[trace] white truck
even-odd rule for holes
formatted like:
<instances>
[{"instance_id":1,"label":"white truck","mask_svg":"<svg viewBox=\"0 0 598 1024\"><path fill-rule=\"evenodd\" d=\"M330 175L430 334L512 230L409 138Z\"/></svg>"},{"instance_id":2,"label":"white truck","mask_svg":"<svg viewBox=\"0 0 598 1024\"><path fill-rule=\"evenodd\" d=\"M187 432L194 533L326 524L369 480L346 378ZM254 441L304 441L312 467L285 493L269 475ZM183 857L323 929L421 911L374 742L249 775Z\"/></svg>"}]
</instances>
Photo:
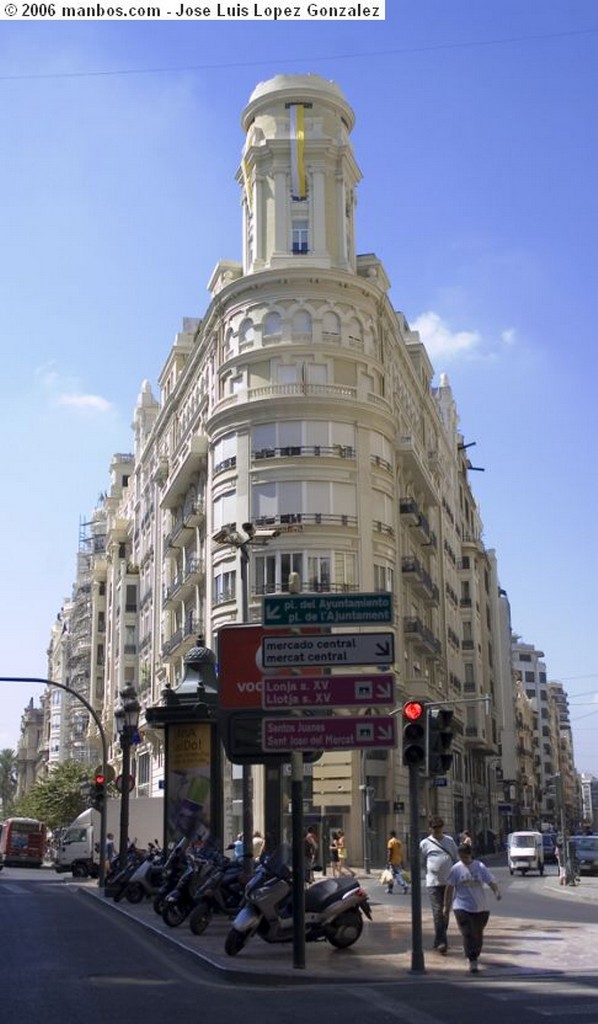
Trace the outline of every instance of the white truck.
<instances>
[{"instance_id":1,"label":"white truck","mask_svg":"<svg viewBox=\"0 0 598 1024\"><path fill-rule=\"evenodd\" d=\"M524 876L529 870L538 871L540 875L544 875L544 847L542 834L534 831L521 831L508 834L508 865L511 876L517 870Z\"/></svg>"},{"instance_id":2,"label":"white truck","mask_svg":"<svg viewBox=\"0 0 598 1024\"><path fill-rule=\"evenodd\" d=\"M100 814L97 810L89 809L82 812L65 831L61 838L55 855L54 868L59 873L70 871L75 878L97 877L99 868ZM164 835L164 801L162 797L131 797L129 804L129 838L142 848L157 840L161 846ZM119 841L120 819L120 800L109 798L106 803L106 833L113 833L117 848Z\"/></svg>"}]
</instances>

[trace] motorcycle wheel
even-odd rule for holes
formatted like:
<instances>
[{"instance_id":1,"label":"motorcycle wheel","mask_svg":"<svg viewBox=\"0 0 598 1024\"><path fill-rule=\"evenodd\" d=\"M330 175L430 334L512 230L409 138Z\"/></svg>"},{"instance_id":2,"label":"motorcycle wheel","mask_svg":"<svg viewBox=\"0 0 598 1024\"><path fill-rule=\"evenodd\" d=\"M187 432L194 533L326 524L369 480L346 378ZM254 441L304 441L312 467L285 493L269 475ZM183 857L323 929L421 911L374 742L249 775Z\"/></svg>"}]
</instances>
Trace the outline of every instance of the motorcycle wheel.
<instances>
[{"instance_id":1,"label":"motorcycle wheel","mask_svg":"<svg viewBox=\"0 0 598 1024\"><path fill-rule=\"evenodd\" d=\"M162 895L155 895L153 902L153 908L156 914L162 916L164 910L165 902L165 897Z\"/></svg>"},{"instance_id":2,"label":"motorcycle wheel","mask_svg":"<svg viewBox=\"0 0 598 1024\"><path fill-rule=\"evenodd\" d=\"M212 913L207 904L203 902L195 907L191 913L189 920L190 929L194 935L200 935L204 933L210 923L212 917Z\"/></svg>"},{"instance_id":3,"label":"motorcycle wheel","mask_svg":"<svg viewBox=\"0 0 598 1024\"><path fill-rule=\"evenodd\" d=\"M234 956L244 948L248 938L247 934L240 932L233 928L229 932L226 938L224 948L226 953L230 956Z\"/></svg>"},{"instance_id":4,"label":"motorcycle wheel","mask_svg":"<svg viewBox=\"0 0 598 1024\"><path fill-rule=\"evenodd\" d=\"M348 911L340 915L329 925L325 928L325 937L335 948L342 949L347 948L356 942L359 938L363 929L363 921L361 913L357 910L352 911Z\"/></svg>"},{"instance_id":5,"label":"motorcycle wheel","mask_svg":"<svg viewBox=\"0 0 598 1024\"><path fill-rule=\"evenodd\" d=\"M136 904L142 901L144 897L144 890L140 882L133 882L128 885L125 895L127 900L131 903Z\"/></svg>"},{"instance_id":6,"label":"motorcycle wheel","mask_svg":"<svg viewBox=\"0 0 598 1024\"><path fill-rule=\"evenodd\" d=\"M187 912L182 905L177 902L169 902L167 901L164 906L162 917L165 923L172 928L177 927L184 921L187 916Z\"/></svg>"}]
</instances>

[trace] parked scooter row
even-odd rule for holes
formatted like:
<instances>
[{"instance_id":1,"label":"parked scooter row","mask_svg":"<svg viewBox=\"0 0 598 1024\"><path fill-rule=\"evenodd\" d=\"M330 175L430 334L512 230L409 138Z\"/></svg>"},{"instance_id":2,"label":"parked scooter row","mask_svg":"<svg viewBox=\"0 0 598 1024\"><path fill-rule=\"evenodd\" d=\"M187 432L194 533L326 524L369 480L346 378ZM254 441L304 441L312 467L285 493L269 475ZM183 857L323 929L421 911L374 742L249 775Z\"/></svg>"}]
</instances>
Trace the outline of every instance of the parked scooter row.
<instances>
[{"instance_id":1,"label":"parked scooter row","mask_svg":"<svg viewBox=\"0 0 598 1024\"><path fill-rule=\"evenodd\" d=\"M247 879L242 862L229 859L213 847L191 853L187 840L182 840L173 848L165 864L155 848L141 861L132 854L117 880L117 900L125 897L134 903L152 896L154 909L170 927L176 927L188 918L191 929L197 936L204 933L216 913L234 918L225 942L225 952L231 956L237 955L255 934L268 943L290 942L294 935L292 909L293 891L290 847L285 843L271 854L262 857L253 877ZM326 940L338 949L347 948L358 940L363 930L363 918L373 919L367 894L356 878L326 878L305 888L305 941Z\"/></svg>"}]
</instances>

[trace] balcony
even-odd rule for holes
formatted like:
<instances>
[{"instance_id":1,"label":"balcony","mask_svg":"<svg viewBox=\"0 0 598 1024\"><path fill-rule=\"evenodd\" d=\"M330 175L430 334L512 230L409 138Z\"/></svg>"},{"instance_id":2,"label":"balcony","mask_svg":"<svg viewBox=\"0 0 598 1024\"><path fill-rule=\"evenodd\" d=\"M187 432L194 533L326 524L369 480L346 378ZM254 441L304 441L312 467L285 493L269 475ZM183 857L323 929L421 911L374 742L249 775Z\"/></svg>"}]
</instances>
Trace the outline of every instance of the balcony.
<instances>
[{"instance_id":1,"label":"balcony","mask_svg":"<svg viewBox=\"0 0 598 1024\"><path fill-rule=\"evenodd\" d=\"M187 491L195 474L206 465L208 446L207 436L199 435L194 435L187 438L170 457L167 462L168 476L165 485L165 490L161 500L161 508L176 508Z\"/></svg>"},{"instance_id":2,"label":"balcony","mask_svg":"<svg viewBox=\"0 0 598 1024\"><path fill-rule=\"evenodd\" d=\"M415 592L425 599L429 603L437 604L439 599L439 591L437 586L433 582L430 576L416 557L412 556L406 556L402 558L401 569L404 578L408 579Z\"/></svg>"},{"instance_id":3,"label":"balcony","mask_svg":"<svg viewBox=\"0 0 598 1024\"><path fill-rule=\"evenodd\" d=\"M162 658L167 659L182 657L197 643L197 637L202 631L200 620L196 615L192 615L187 620L183 626L177 629L173 635L167 640L163 642L161 649Z\"/></svg>"},{"instance_id":4,"label":"balcony","mask_svg":"<svg viewBox=\"0 0 598 1024\"><path fill-rule=\"evenodd\" d=\"M412 435L402 435L397 445L397 454L401 461L410 472L421 489L425 491L427 499L432 503L437 504L437 495L434 479L430 471L428 454L423 448L416 437Z\"/></svg>"},{"instance_id":5,"label":"balcony","mask_svg":"<svg viewBox=\"0 0 598 1024\"><path fill-rule=\"evenodd\" d=\"M437 639L429 628L417 617L406 617L403 621L405 640L415 643L415 646L426 653L431 654L438 658L441 654L442 648L441 642Z\"/></svg>"},{"instance_id":6,"label":"balcony","mask_svg":"<svg viewBox=\"0 0 598 1024\"><path fill-rule=\"evenodd\" d=\"M356 515L352 515L325 513L307 513L298 512L294 513L287 513L270 516L259 517L253 520L255 526L259 528L268 528L288 524L294 525L299 524L303 525L356 527L358 522Z\"/></svg>"},{"instance_id":7,"label":"balcony","mask_svg":"<svg viewBox=\"0 0 598 1024\"><path fill-rule=\"evenodd\" d=\"M204 576L204 563L199 559L191 559L183 569L179 571L171 583L165 589L163 593L163 606L166 607L172 604L175 599L181 600L186 592L195 584L199 582Z\"/></svg>"},{"instance_id":8,"label":"balcony","mask_svg":"<svg viewBox=\"0 0 598 1024\"><path fill-rule=\"evenodd\" d=\"M311 457L316 458L329 457L347 459L355 459L356 455L355 449L351 446L337 445L326 446L322 445L308 446L297 446L274 447L262 448L251 453L254 461L279 458Z\"/></svg>"}]
</instances>

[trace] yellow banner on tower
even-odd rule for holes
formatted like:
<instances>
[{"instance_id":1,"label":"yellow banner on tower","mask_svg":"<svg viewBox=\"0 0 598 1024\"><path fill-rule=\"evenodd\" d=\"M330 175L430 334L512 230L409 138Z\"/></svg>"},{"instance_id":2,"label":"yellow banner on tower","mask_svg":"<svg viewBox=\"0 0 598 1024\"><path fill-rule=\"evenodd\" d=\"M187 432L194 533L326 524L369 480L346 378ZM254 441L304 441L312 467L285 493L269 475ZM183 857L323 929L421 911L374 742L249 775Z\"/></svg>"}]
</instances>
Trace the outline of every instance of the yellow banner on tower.
<instances>
[{"instance_id":1,"label":"yellow banner on tower","mask_svg":"<svg viewBox=\"0 0 598 1024\"><path fill-rule=\"evenodd\" d=\"M291 162L291 185L293 198L303 200L306 196L306 180L304 156L305 140L304 115L304 106L300 104L291 104L290 109Z\"/></svg>"}]
</instances>

